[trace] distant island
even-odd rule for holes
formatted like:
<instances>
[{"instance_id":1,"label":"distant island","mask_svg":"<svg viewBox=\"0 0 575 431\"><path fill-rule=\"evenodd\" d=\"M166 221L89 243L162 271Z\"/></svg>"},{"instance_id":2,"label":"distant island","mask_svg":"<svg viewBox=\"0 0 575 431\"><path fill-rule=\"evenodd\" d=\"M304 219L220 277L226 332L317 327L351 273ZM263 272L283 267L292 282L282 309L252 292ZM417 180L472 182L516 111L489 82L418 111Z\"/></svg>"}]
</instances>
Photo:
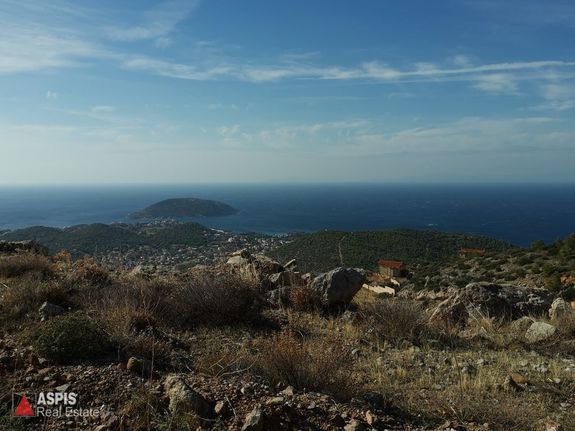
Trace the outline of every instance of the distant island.
<instances>
[{"instance_id":1,"label":"distant island","mask_svg":"<svg viewBox=\"0 0 575 431\"><path fill-rule=\"evenodd\" d=\"M140 211L130 214L130 218L137 219L146 219L176 217L207 217L224 216L236 214L238 210L224 203L218 201L193 198L175 198L161 201L150 206Z\"/></svg>"}]
</instances>

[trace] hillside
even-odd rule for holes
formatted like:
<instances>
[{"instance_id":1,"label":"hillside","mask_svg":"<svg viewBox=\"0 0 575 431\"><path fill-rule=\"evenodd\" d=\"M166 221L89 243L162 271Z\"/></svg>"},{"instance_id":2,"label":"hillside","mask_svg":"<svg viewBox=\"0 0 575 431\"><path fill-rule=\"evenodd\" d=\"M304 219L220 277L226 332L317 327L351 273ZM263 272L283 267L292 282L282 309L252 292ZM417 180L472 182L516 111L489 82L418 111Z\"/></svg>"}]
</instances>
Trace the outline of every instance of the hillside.
<instances>
[{"instance_id":1,"label":"hillside","mask_svg":"<svg viewBox=\"0 0 575 431\"><path fill-rule=\"evenodd\" d=\"M0 252L0 430L85 431L149 430L153 431L208 430L355 430L424 431L575 430L572 406L575 389L575 301L575 235L553 244L503 250L480 257L414 265L418 273L424 266L431 286L415 291L406 284L394 298L363 289L364 272L342 267L310 279L295 268L287 269L267 257L243 250L212 266L201 266L165 277L117 268L110 270L88 257L73 261L63 252L53 256L29 253ZM13 388L25 393L74 392L86 416L14 417ZM404 242L403 252L416 255L416 246L423 236L433 240L426 257L437 256L462 239L457 235L400 231L363 233L358 235ZM55 237L93 233L112 235L128 227L90 225L65 230L31 229ZM138 226L138 237L153 237L165 228L161 225ZM540 275L559 280L541 288L525 281ZM190 234L185 226L167 226L169 235ZM460 287L458 277L470 274L477 283Z\"/></svg>"},{"instance_id":2,"label":"hillside","mask_svg":"<svg viewBox=\"0 0 575 431\"><path fill-rule=\"evenodd\" d=\"M485 249L489 251L500 251L513 247L506 242L495 239L464 234L429 231L405 230L387 230L383 231L348 232L328 231L298 235L290 242L272 251L270 255L280 261L284 261L295 258L300 262L300 267L307 271L324 271L337 266L361 267L367 269L375 269L377 261L382 258L395 259L410 262L426 263L439 261L455 257L461 248L475 247Z\"/></svg>"},{"instance_id":3,"label":"hillside","mask_svg":"<svg viewBox=\"0 0 575 431\"><path fill-rule=\"evenodd\" d=\"M98 223L73 226L62 229L38 226L11 231L0 235L0 239L9 241L34 240L48 247L52 253L65 249L75 255L100 253L119 248L133 248L141 246L163 247L174 244L196 246L205 244L211 231L200 224L194 223L184 223L152 228L142 225L129 225L125 224L109 225Z\"/></svg>"},{"instance_id":4,"label":"hillside","mask_svg":"<svg viewBox=\"0 0 575 431\"><path fill-rule=\"evenodd\" d=\"M180 217L210 217L231 215L236 214L238 210L224 203L212 200L207 200L195 198L178 198L176 199L168 199L154 204L140 211L131 214L130 217L136 219L144 219Z\"/></svg>"}]
</instances>

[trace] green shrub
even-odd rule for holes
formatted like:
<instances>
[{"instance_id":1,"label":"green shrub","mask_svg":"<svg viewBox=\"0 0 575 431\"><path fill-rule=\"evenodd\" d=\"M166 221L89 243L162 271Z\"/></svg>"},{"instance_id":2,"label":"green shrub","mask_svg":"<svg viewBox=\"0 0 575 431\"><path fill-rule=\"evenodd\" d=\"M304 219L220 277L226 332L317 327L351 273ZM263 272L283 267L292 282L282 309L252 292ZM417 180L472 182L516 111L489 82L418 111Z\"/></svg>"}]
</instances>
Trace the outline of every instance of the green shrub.
<instances>
[{"instance_id":1,"label":"green shrub","mask_svg":"<svg viewBox=\"0 0 575 431\"><path fill-rule=\"evenodd\" d=\"M536 240L531 244L530 249L534 251L540 251L545 249L545 244L544 242L540 240Z\"/></svg>"},{"instance_id":2,"label":"green shrub","mask_svg":"<svg viewBox=\"0 0 575 431\"><path fill-rule=\"evenodd\" d=\"M561 278L559 274L553 274L553 275L547 278L545 282L545 285L547 289L553 292L557 292L561 290L563 287L561 280Z\"/></svg>"},{"instance_id":3,"label":"green shrub","mask_svg":"<svg viewBox=\"0 0 575 431\"><path fill-rule=\"evenodd\" d=\"M109 346L109 342L107 336L94 320L81 313L73 313L48 320L38 327L32 337L32 346L42 356L57 363L67 364L76 363L95 358L105 353Z\"/></svg>"}]
</instances>

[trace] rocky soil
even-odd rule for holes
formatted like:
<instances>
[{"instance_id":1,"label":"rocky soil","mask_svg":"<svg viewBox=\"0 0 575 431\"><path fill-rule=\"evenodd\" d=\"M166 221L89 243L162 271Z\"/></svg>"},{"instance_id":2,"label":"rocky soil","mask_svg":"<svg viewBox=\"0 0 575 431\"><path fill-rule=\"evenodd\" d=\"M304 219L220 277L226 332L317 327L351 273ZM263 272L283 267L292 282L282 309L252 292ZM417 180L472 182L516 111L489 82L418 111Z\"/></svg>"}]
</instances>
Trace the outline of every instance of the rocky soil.
<instances>
[{"instance_id":1,"label":"rocky soil","mask_svg":"<svg viewBox=\"0 0 575 431\"><path fill-rule=\"evenodd\" d=\"M49 258L10 246L0 257L0 430L172 430L205 429L257 430L541 430L575 430L575 318L569 277L574 274L573 258L555 257L549 249L498 255L446 263L434 273L432 268L412 267L412 278L395 297L375 294L361 287L370 275L361 269L338 268L322 274L300 273L294 260L283 264L245 249L232 253L224 263L193 268L183 275L166 277L107 270L88 258L74 262L63 254ZM78 393L78 407L99 412L91 417L11 418L13 393L39 394L53 392ZM489 276L494 261L507 274ZM562 283L559 289L548 282L558 276ZM467 284L459 285L465 271ZM522 262L522 270L513 269Z\"/></svg>"}]
</instances>

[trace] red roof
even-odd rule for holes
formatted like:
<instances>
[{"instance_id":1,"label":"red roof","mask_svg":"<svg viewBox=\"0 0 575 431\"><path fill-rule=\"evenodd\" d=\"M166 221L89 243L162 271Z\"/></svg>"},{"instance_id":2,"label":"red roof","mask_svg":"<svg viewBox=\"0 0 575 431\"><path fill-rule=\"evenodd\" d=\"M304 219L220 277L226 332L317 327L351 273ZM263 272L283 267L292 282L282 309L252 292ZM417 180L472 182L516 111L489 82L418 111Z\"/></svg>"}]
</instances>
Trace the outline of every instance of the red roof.
<instances>
[{"instance_id":1,"label":"red roof","mask_svg":"<svg viewBox=\"0 0 575 431\"><path fill-rule=\"evenodd\" d=\"M393 269L401 269L404 265L402 261L388 260L383 259L378 261L378 265L381 266L387 267Z\"/></svg>"}]
</instances>

